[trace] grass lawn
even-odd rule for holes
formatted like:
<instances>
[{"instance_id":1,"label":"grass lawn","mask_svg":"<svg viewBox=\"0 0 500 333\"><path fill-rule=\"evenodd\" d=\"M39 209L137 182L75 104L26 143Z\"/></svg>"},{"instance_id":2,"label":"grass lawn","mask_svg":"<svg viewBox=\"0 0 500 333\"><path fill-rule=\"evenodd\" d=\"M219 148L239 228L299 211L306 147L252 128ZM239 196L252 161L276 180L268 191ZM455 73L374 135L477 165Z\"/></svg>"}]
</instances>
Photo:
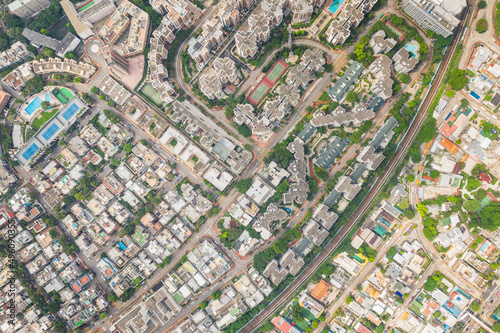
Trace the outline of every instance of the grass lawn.
<instances>
[{"instance_id":1,"label":"grass lawn","mask_svg":"<svg viewBox=\"0 0 500 333\"><path fill-rule=\"evenodd\" d=\"M52 109L54 110L44 111L42 112L37 119L34 120L32 126L35 130L39 130L42 126L45 123L49 120L57 113L58 109Z\"/></svg>"},{"instance_id":2,"label":"grass lawn","mask_svg":"<svg viewBox=\"0 0 500 333\"><path fill-rule=\"evenodd\" d=\"M163 101L161 98L161 96L155 88L148 84L145 84L140 90L139 92L145 96L158 107L161 108L163 105Z\"/></svg>"},{"instance_id":3,"label":"grass lawn","mask_svg":"<svg viewBox=\"0 0 500 333\"><path fill-rule=\"evenodd\" d=\"M401 202L398 202L397 207L398 207L403 210L407 208L408 208L408 201L407 197L403 197L405 198L402 198Z\"/></svg>"}]
</instances>

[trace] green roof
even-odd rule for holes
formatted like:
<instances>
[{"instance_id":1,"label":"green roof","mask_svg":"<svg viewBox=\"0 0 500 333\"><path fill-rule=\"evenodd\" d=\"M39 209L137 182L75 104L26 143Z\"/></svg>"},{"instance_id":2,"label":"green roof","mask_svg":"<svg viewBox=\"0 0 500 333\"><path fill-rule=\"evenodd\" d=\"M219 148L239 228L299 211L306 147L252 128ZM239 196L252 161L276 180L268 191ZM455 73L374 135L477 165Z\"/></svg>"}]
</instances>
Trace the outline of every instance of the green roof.
<instances>
[{"instance_id":1,"label":"green roof","mask_svg":"<svg viewBox=\"0 0 500 333\"><path fill-rule=\"evenodd\" d=\"M381 237L383 237L387 234L387 230L386 230L382 227L378 225L372 230Z\"/></svg>"},{"instance_id":2,"label":"green roof","mask_svg":"<svg viewBox=\"0 0 500 333\"><path fill-rule=\"evenodd\" d=\"M449 226L447 225L451 224L451 219L448 217L444 218L439 220L439 225L442 227Z\"/></svg>"}]
</instances>

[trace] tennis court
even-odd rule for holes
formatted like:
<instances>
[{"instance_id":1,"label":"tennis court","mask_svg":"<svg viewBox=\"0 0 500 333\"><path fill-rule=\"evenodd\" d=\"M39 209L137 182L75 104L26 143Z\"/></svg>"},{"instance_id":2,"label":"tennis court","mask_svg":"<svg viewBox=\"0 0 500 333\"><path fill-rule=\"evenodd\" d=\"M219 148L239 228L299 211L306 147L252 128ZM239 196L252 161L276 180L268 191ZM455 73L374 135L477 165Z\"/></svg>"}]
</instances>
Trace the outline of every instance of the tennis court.
<instances>
[{"instance_id":1,"label":"tennis court","mask_svg":"<svg viewBox=\"0 0 500 333\"><path fill-rule=\"evenodd\" d=\"M249 97L248 99L252 104L256 105L260 102L263 97L269 90L272 86L267 83L268 82L262 81L261 82L258 86L257 86Z\"/></svg>"},{"instance_id":2,"label":"tennis court","mask_svg":"<svg viewBox=\"0 0 500 333\"><path fill-rule=\"evenodd\" d=\"M52 93L62 104L67 104L69 101L69 99L64 96L62 92L58 89L57 88L53 90Z\"/></svg>"},{"instance_id":3,"label":"tennis court","mask_svg":"<svg viewBox=\"0 0 500 333\"><path fill-rule=\"evenodd\" d=\"M275 84L281 75L285 70L287 68L287 64L281 60L278 60L268 73L266 77L274 84Z\"/></svg>"},{"instance_id":4,"label":"tennis court","mask_svg":"<svg viewBox=\"0 0 500 333\"><path fill-rule=\"evenodd\" d=\"M68 107L63 113L62 115L65 120L68 121L74 116L76 112L80 109L76 103L74 103Z\"/></svg>"},{"instance_id":5,"label":"tennis court","mask_svg":"<svg viewBox=\"0 0 500 333\"><path fill-rule=\"evenodd\" d=\"M48 128L42 135L43 138L47 141L49 141L59 129L59 127L57 124L53 123Z\"/></svg>"},{"instance_id":6,"label":"tennis court","mask_svg":"<svg viewBox=\"0 0 500 333\"><path fill-rule=\"evenodd\" d=\"M22 155L23 158L27 161L29 161L35 154L39 149L39 146L35 143L33 143Z\"/></svg>"}]
</instances>

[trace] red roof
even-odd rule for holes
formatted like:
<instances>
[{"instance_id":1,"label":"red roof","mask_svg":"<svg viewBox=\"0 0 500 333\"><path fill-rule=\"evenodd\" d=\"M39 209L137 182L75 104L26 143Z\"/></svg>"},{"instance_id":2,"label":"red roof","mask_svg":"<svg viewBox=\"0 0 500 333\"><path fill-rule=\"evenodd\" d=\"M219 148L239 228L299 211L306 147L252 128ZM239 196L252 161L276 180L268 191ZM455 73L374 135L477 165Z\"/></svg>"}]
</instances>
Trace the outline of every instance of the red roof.
<instances>
[{"instance_id":1,"label":"red roof","mask_svg":"<svg viewBox=\"0 0 500 333\"><path fill-rule=\"evenodd\" d=\"M283 332L286 333L288 333L292 327L293 326L289 323L283 318L280 316L278 316L272 319L274 320L271 321L275 326L277 328Z\"/></svg>"},{"instance_id":2,"label":"red roof","mask_svg":"<svg viewBox=\"0 0 500 333\"><path fill-rule=\"evenodd\" d=\"M498 202L498 200L493 196L494 195L489 192L487 192L487 195L492 199L493 199L494 202Z\"/></svg>"},{"instance_id":3,"label":"red roof","mask_svg":"<svg viewBox=\"0 0 500 333\"><path fill-rule=\"evenodd\" d=\"M358 323L356 329L357 332L362 333L371 333L371 331L365 327L365 326L360 323Z\"/></svg>"},{"instance_id":4,"label":"red roof","mask_svg":"<svg viewBox=\"0 0 500 333\"><path fill-rule=\"evenodd\" d=\"M485 173L479 173L478 176L479 180L483 182L485 182L489 184L491 184L492 180L491 176Z\"/></svg>"}]
</instances>

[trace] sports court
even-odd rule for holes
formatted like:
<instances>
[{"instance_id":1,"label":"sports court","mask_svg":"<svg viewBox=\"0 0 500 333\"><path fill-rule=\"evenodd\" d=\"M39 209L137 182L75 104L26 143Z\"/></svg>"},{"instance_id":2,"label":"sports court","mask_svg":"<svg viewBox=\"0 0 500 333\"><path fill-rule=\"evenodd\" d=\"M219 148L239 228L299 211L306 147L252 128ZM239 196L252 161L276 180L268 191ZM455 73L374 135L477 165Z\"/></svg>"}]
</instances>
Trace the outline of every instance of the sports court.
<instances>
[{"instance_id":1,"label":"sports court","mask_svg":"<svg viewBox=\"0 0 500 333\"><path fill-rule=\"evenodd\" d=\"M62 115L65 120L68 121L69 121L80 108L76 103L73 103L64 111Z\"/></svg>"},{"instance_id":2,"label":"sports court","mask_svg":"<svg viewBox=\"0 0 500 333\"><path fill-rule=\"evenodd\" d=\"M30 160L35 154L39 149L39 146L35 143L33 143L22 155L26 160Z\"/></svg>"},{"instance_id":3,"label":"sports court","mask_svg":"<svg viewBox=\"0 0 500 333\"><path fill-rule=\"evenodd\" d=\"M266 75L252 92L248 99L253 105L258 105L262 99L267 93L274 85L279 79L288 66L284 61L280 59L273 66Z\"/></svg>"},{"instance_id":4,"label":"sports court","mask_svg":"<svg viewBox=\"0 0 500 333\"><path fill-rule=\"evenodd\" d=\"M272 88L272 84L270 84L263 79L250 95L248 99L252 104L257 105L262 99L267 92Z\"/></svg>"},{"instance_id":5,"label":"sports court","mask_svg":"<svg viewBox=\"0 0 500 333\"><path fill-rule=\"evenodd\" d=\"M286 69L288 66L284 61L280 59L275 64L269 71L265 78L266 78L274 85L278 80L282 74Z\"/></svg>"},{"instance_id":6,"label":"sports court","mask_svg":"<svg viewBox=\"0 0 500 333\"><path fill-rule=\"evenodd\" d=\"M59 129L59 127L56 123L52 123L42 135L43 138L47 141L49 141L53 136Z\"/></svg>"}]
</instances>

